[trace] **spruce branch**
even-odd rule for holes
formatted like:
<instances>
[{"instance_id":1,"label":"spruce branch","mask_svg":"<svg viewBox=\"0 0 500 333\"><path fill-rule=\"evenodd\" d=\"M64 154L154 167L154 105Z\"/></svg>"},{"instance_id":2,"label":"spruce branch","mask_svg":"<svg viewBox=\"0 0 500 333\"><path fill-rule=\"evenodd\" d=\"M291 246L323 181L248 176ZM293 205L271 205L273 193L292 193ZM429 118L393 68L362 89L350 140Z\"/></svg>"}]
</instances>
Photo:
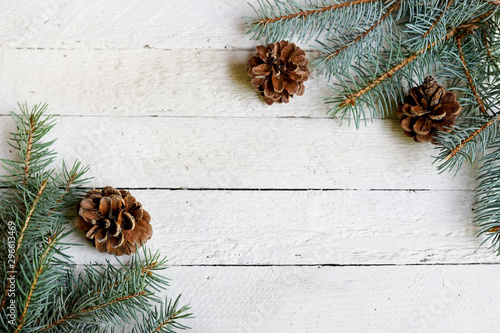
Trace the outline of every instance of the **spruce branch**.
<instances>
[{"instance_id":1,"label":"spruce branch","mask_svg":"<svg viewBox=\"0 0 500 333\"><path fill-rule=\"evenodd\" d=\"M292 14L279 16L271 18L267 18L259 19L258 22L259 25L264 25L278 21L285 20L289 20L299 18L305 18L311 15L316 14L323 13L323 12L336 10L341 8L375 2L380 0L354 0L335 5L326 6L322 8L305 10L297 12Z\"/></svg>"},{"instance_id":2,"label":"spruce branch","mask_svg":"<svg viewBox=\"0 0 500 333\"><path fill-rule=\"evenodd\" d=\"M70 258L63 251L74 244L64 243L65 238L73 231L64 226L70 217L67 208L74 208L81 195L81 187L88 179L82 177L89 170L78 161L68 168L63 162L62 173L57 173L51 165L55 158L55 153L50 149L53 141L43 142L44 137L54 125L53 118L44 114L46 107L35 106L30 112L25 105L20 105L21 114L11 113L16 125L16 132L12 133L11 146L18 152L19 160L0 160L7 174L0 178L0 221L0 266L0 289L3 293L0 311L0 330L18 333L46 331L51 332L97 332L108 331L124 323L141 322L140 317L149 318L156 312L154 305L161 301L154 294L168 287L168 280L156 272L166 268L166 258L157 253L152 254L143 247L143 257L137 251L130 265L113 266L109 261L106 265L84 265L84 273L76 274ZM176 327L177 320L188 318L187 308L183 307L171 317L172 323L166 322L165 327ZM12 320L8 319L6 302L12 303L14 297L19 316ZM11 295L13 285L16 291L15 296Z\"/></svg>"},{"instance_id":3,"label":"spruce branch","mask_svg":"<svg viewBox=\"0 0 500 333\"><path fill-rule=\"evenodd\" d=\"M248 33L253 35L257 39L264 35L268 36L268 42L273 42L290 38L297 34L300 41L307 41L324 33L328 36L360 25L366 17L371 16L376 8L382 9L384 7L392 4L394 0L387 1L375 0L358 0L332 4L325 0L314 1L310 0L304 5L300 5L294 0L282 1L284 0L273 0L273 2L265 0L258 0L259 9L252 7L257 15L257 18L251 20L246 24L250 27Z\"/></svg>"},{"instance_id":4,"label":"spruce branch","mask_svg":"<svg viewBox=\"0 0 500 333\"><path fill-rule=\"evenodd\" d=\"M434 22L429 28L422 36L422 39L424 39L428 37L429 35L441 21L444 15L454 1L455 0L448 0L447 4L445 8Z\"/></svg>"},{"instance_id":5,"label":"spruce branch","mask_svg":"<svg viewBox=\"0 0 500 333\"><path fill-rule=\"evenodd\" d=\"M29 289L29 291L25 300L21 307L24 310L18 320L18 325L14 333L20 332L23 327L25 323L26 315L30 306L34 292L36 291L37 285L42 276L44 270L48 264L48 258L52 249L57 243L58 238L58 234L48 238L48 243L44 251L41 256L39 261L38 268L35 273Z\"/></svg>"},{"instance_id":6,"label":"spruce branch","mask_svg":"<svg viewBox=\"0 0 500 333\"><path fill-rule=\"evenodd\" d=\"M324 42L317 41L321 46L316 48L324 54L314 60L312 64L321 73L325 73L328 80L337 71L343 71L351 62L354 55L358 53L365 47L364 43L368 42L372 42L368 37L375 31L382 33L386 28L385 26L393 23L391 14L400 7L402 1L398 0L391 4L383 14L384 9L379 13L374 11L373 17L367 17L366 21L373 21L373 23L360 34L355 37L355 34L338 34L327 39L331 46ZM374 38L380 38L379 36Z\"/></svg>"},{"instance_id":7,"label":"spruce branch","mask_svg":"<svg viewBox=\"0 0 500 333\"><path fill-rule=\"evenodd\" d=\"M0 305L0 311L4 308L7 298L8 292L11 286L12 281L15 281L11 278L13 277L18 265L21 246L27 229L30 224L33 215L36 209L41 197L45 190L47 185L48 179L45 179L42 183L31 206L22 226L21 230L16 243L15 250L16 255L14 259L13 268L9 270L11 271L6 287L2 295L2 301ZM27 186L26 185L23 179L23 187Z\"/></svg>"},{"instance_id":8,"label":"spruce branch","mask_svg":"<svg viewBox=\"0 0 500 333\"><path fill-rule=\"evenodd\" d=\"M483 101L479 95L477 91L477 89L473 79L471 75L463 52L462 43L464 37L463 33L459 35L455 36L455 38L461 62L469 85L475 97L481 111L486 114L487 113L485 105Z\"/></svg>"},{"instance_id":9,"label":"spruce branch","mask_svg":"<svg viewBox=\"0 0 500 333\"><path fill-rule=\"evenodd\" d=\"M497 115L499 116L493 118L489 121L473 132L468 136L466 138L462 139L460 143L456 145L454 149L450 151L450 152L446 158L448 160L454 156L455 156L463 149L466 144L473 140L480 134L499 120L500 120L500 115Z\"/></svg>"}]
</instances>

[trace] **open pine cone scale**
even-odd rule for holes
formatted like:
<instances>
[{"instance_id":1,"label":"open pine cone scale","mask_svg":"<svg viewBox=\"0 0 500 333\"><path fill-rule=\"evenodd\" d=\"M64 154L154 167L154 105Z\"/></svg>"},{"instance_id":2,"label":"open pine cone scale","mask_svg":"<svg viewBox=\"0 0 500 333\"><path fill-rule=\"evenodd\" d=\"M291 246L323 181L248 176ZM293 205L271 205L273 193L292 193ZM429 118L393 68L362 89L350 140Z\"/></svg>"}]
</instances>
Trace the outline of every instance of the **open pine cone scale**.
<instances>
[{"instance_id":1,"label":"open pine cone scale","mask_svg":"<svg viewBox=\"0 0 500 333\"><path fill-rule=\"evenodd\" d=\"M118 255L135 253L136 249L142 246L152 235L152 228L149 223L151 219L149 215L128 191L118 190L111 187L106 187L102 190L92 190L88 192L86 198L81 201L77 208L78 212L78 216L75 222L77 228L86 232L86 238L90 240L100 252L106 252Z\"/></svg>"},{"instance_id":2,"label":"open pine cone scale","mask_svg":"<svg viewBox=\"0 0 500 333\"><path fill-rule=\"evenodd\" d=\"M421 86L411 88L409 93L402 104L399 105L397 112L401 126L404 130L406 136L413 138L418 142L435 142L435 137L439 131L451 132L451 128L455 123L456 119L460 114L462 110L461 105L456 101L456 96L453 92L447 91L441 86L431 77L427 77Z\"/></svg>"},{"instance_id":3,"label":"open pine cone scale","mask_svg":"<svg viewBox=\"0 0 500 333\"><path fill-rule=\"evenodd\" d=\"M290 97L297 95L303 95L305 90L304 83L310 76L310 72L305 52L294 44L286 41L281 41L266 46L260 45L256 47L257 54L249 59L249 64L248 75L252 78L251 83L255 90L262 94L266 103L270 105L276 102L282 102L287 103Z\"/></svg>"}]
</instances>

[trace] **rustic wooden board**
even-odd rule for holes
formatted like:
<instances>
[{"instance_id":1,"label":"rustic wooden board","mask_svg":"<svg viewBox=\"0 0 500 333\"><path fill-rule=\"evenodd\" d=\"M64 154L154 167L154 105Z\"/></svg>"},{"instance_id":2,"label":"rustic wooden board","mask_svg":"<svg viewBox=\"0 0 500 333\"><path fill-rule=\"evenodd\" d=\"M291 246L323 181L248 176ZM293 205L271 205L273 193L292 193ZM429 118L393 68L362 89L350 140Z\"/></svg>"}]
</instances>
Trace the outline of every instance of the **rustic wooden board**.
<instances>
[{"instance_id":1,"label":"rustic wooden board","mask_svg":"<svg viewBox=\"0 0 500 333\"><path fill-rule=\"evenodd\" d=\"M0 47L0 83L1 115L16 108L16 101L34 103L49 101L51 113L67 115L118 116L129 115L133 116L222 117L325 117L329 108L320 97L332 96L332 89L327 86L324 77L314 77L306 83L307 95L294 98L286 105L267 106L252 88L247 73L247 61L255 51L224 51L183 49L167 50L140 49L126 50L105 50L15 49ZM308 57L312 60L318 52L309 52Z\"/></svg>"},{"instance_id":2,"label":"rustic wooden board","mask_svg":"<svg viewBox=\"0 0 500 333\"><path fill-rule=\"evenodd\" d=\"M147 246L168 256L172 265L277 265L324 264L347 265L409 264L495 263L500 259L485 247L479 247L481 239L476 238L477 228L471 224L473 192L449 191L184 191L146 191L134 190L133 194L153 216L154 235ZM80 257L81 247L69 252L75 255L75 262L83 264L92 261L102 262L110 256L103 256L86 242L82 232L70 237L73 242L85 245L86 257Z\"/></svg>"},{"instance_id":3,"label":"rustic wooden board","mask_svg":"<svg viewBox=\"0 0 500 333\"><path fill-rule=\"evenodd\" d=\"M437 152L431 145L417 145L403 136L396 119L380 120L359 130L340 125L338 120L324 117L328 108L320 98L332 95L323 77L313 77L306 84L306 95L292 100L289 105L266 106L250 87L245 65L258 43L245 37L244 16L253 15L247 0L136 1L124 2L119 0L74 2L62 0L9 0L0 2L0 159L14 157L5 142L13 126L7 111L16 109L16 100L31 104L47 101L59 124L50 137L58 139L54 147L67 162L77 158L92 166L93 186L129 187L153 217L154 235L148 245L168 256L172 267L164 273L173 280L167 295L183 294L183 300L190 303L196 318L188 322L195 332L469 332L494 330L500 288L495 286L499 259L476 237L477 227L471 224L476 170L466 167L455 177L449 173L439 175L432 161ZM84 246L69 250L77 265L111 258L100 254L77 233L69 239ZM301 44L311 60L317 55L310 43Z\"/></svg>"},{"instance_id":4,"label":"rustic wooden board","mask_svg":"<svg viewBox=\"0 0 500 333\"><path fill-rule=\"evenodd\" d=\"M472 190L475 184L473 170L466 167L456 178L452 172L438 175L431 156L437 154L432 145L417 145L403 136L397 122L390 120L381 120L361 131L346 127L339 127L335 120L317 119L189 118L62 117L50 137L59 139L54 146L66 160L78 159L93 166L94 186L103 186L111 184L117 187L153 188L300 189L413 189ZM12 122L7 117L0 125L1 139L6 140L8 131L12 129ZM12 156L9 152L9 146L0 147L0 158Z\"/></svg>"},{"instance_id":5,"label":"rustic wooden board","mask_svg":"<svg viewBox=\"0 0 500 333\"><path fill-rule=\"evenodd\" d=\"M167 272L173 279L170 294L183 293L183 299L191 304L197 317L189 322L195 332L213 333L234 332L288 332L292 333L355 332L493 332L498 314L496 306L500 295L497 279L500 269L499 265L426 266L335 267L173 267Z\"/></svg>"},{"instance_id":6,"label":"rustic wooden board","mask_svg":"<svg viewBox=\"0 0 500 333\"><path fill-rule=\"evenodd\" d=\"M168 0L132 1L125 3L119 0L102 1L92 0L83 3L60 0L47 0L34 3L28 0L7 0L0 3L0 29L1 43L10 47L27 48L33 47L38 48L92 49L99 48L142 48L146 47L164 49L193 48L206 48L226 50L241 49L249 49L258 44L245 35L244 16L253 16L253 11L246 0L192 0L188 2Z\"/></svg>"}]
</instances>

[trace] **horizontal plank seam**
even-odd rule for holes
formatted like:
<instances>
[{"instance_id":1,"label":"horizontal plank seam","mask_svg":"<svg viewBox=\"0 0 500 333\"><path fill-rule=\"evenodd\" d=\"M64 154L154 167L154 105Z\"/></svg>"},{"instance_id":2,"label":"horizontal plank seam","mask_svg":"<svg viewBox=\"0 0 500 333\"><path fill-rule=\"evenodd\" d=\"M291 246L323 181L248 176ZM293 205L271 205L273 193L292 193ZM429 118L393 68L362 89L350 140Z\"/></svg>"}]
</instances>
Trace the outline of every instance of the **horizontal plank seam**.
<instances>
[{"instance_id":1,"label":"horizontal plank seam","mask_svg":"<svg viewBox=\"0 0 500 333\"><path fill-rule=\"evenodd\" d=\"M253 117L245 116L204 116L200 115L192 116L173 115L159 114L137 115L133 114L127 115L99 114L75 114L71 115L53 114L47 114L55 117L64 118L111 118L115 119L134 118L166 118L191 119L195 118L204 119L239 119L237 120L246 119L290 119L333 120L338 120L338 118L326 116L257 116ZM400 121L395 117L376 118L381 121L388 120ZM1 113L0 117L11 117L11 115L6 113ZM147 112L161 112L161 110L148 110ZM370 118L366 119L370 121Z\"/></svg>"},{"instance_id":2,"label":"horizontal plank seam","mask_svg":"<svg viewBox=\"0 0 500 333\"><path fill-rule=\"evenodd\" d=\"M204 51L227 52L256 52L254 47L247 48L235 47L228 46L227 48L187 48L183 47L175 48L161 48L153 47L148 45L131 47L94 47L74 48L52 47L36 47L32 46L20 47L10 47L3 45L5 46L0 46L0 50L5 49L17 50L38 51L46 51L44 50L52 51L127 51L150 50L163 51L167 52L188 51L190 50L195 51ZM313 53L318 53L318 50L306 46L301 48L306 52Z\"/></svg>"},{"instance_id":3,"label":"horizontal plank seam","mask_svg":"<svg viewBox=\"0 0 500 333\"><path fill-rule=\"evenodd\" d=\"M500 263L494 262L484 262L458 263L454 262L448 263L440 262L434 263L423 262L419 263L406 263L390 264L384 263L362 264L250 264L246 265L238 264L172 264L168 265L169 268L176 267L176 268L189 267L206 267L249 268L256 267L254 268L275 267L391 267L414 266L465 266L494 265L500 265ZM98 265L100 264L75 264L72 266ZM125 266L129 266L128 264L124 264Z\"/></svg>"},{"instance_id":4,"label":"horizontal plank seam","mask_svg":"<svg viewBox=\"0 0 500 333\"><path fill-rule=\"evenodd\" d=\"M341 191L360 191L383 192L474 192L474 189L382 189L367 189L359 188L361 189L349 188L189 188L185 187L179 188L174 187L172 188L166 187L162 188L158 187L122 187L118 186L122 189L130 191L201 191L199 192L207 191L223 191L246 192L244 191L253 192L295 192L322 191L326 192ZM0 190L5 190L9 188L0 186ZM84 187L79 189L85 189Z\"/></svg>"}]
</instances>

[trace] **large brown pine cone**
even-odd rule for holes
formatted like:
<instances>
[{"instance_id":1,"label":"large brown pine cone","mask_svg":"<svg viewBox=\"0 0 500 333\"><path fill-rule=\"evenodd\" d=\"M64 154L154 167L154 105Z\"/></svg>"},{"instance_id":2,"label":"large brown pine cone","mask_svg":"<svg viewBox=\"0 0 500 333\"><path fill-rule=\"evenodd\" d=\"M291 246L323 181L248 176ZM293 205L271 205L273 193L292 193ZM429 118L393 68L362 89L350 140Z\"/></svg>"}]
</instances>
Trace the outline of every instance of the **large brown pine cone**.
<instances>
[{"instance_id":1,"label":"large brown pine cone","mask_svg":"<svg viewBox=\"0 0 500 333\"><path fill-rule=\"evenodd\" d=\"M310 71L308 67L308 61L305 55L305 52L294 44L287 41L281 41L266 46L262 45L257 46L257 55L250 58L249 63L248 75L252 78L251 83L257 92L261 93L266 103L270 105L275 102L282 103L280 102L288 103L290 97L297 95L302 96L305 90L304 83L310 77Z\"/></svg>"},{"instance_id":2,"label":"large brown pine cone","mask_svg":"<svg viewBox=\"0 0 500 333\"><path fill-rule=\"evenodd\" d=\"M412 138L417 142L431 142L435 143L435 135L440 131L450 132L452 127L462 110L460 105L456 99L456 95L452 92L446 90L436 82L434 78L427 76L421 86L411 88L409 95L405 98L404 103L399 105L397 112L401 126L404 130L405 135Z\"/></svg>"},{"instance_id":3,"label":"large brown pine cone","mask_svg":"<svg viewBox=\"0 0 500 333\"><path fill-rule=\"evenodd\" d=\"M77 207L77 211L78 215L75 221L75 227L86 232L86 238L101 252L106 252L120 256L124 254L128 255L133 253L151 238L153 232L150 223L150 216L128 191L118 190L109 185L101 190L95 189L88 192L85 199L80 202Z\"/></svg>"}]
</instances>

